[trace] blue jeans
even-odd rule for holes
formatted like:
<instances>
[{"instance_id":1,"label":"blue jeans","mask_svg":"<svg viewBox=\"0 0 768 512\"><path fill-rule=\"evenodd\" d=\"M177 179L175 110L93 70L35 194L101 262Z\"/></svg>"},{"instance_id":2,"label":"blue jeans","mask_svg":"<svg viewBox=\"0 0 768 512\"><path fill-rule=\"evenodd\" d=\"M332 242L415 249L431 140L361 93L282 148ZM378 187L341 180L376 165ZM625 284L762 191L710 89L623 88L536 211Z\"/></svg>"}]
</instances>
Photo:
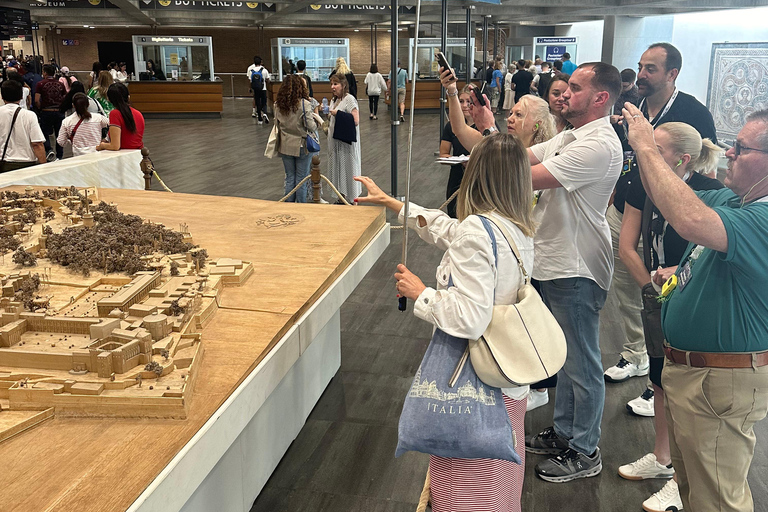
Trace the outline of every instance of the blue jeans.
<instances>
[{"instance_id":1,"label":"blue jeans","mask_svg":"<svg viewBox=\"0 0 768 512\"><path fill-rule=\"evenodd\" d=\"M296 186L296 185L310 173L311 162L313 154L307 153L305 148L301 148L299 157L290 156L281 154L285 170L285 195L289 194ZM309 181L303 184L296 192L286 199L286 202L306 203L308 198L309 185Z\"/></svg>"},{"instance_id":2,"label":"blue jeans","mask_svg":"<svg viewBox=\"0 0 768 512\"><path fill-rule=\"evenodd\" d=\"M605 387L599 340L599 315L608 294L590 279L578 277L540 281L542 298L555 317L565 333L568 353L564 367L558 374L554 415L554 429L559 436L569 440L570 448L590 456L596 450L600 437L605 394Z\"/></svg>"}]
</instances>

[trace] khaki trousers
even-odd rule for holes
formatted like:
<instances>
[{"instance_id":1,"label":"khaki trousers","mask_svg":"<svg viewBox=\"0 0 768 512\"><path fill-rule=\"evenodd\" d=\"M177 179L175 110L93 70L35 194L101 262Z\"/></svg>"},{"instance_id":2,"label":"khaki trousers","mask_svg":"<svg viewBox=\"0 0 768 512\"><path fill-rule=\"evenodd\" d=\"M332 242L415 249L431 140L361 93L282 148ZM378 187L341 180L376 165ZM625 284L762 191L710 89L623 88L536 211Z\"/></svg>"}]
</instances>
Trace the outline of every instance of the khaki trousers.
<instances>
[{"instance_id":1,"label":"khaki trousers","mask_svg":"<svg viewBox=\"0 0 768 512\"><path fill-rule=\"evenodd\" d=\"M631 363L644 366L648 361L641 314L642 306L642 299L641 290L619 257L619 241L622 219L622 214L611 204L606 213L606 218L611 231L612 242L614 257L614 271L611 286L611 292L616 294L619 305L619 309L624 330L626 336L621 356ZM638 250L642 257L642 240L639 241Z\"/></svg>"},{"instance_id":2,"label":"khaki trousers","mask_svg":"<svg viewBox=\"0 0 768 512\"><path fill-rule=\"evenodd\" d=\"M662 382L666 397L666 407L672 462L676 472L684 510L694 512L748 512L754 509L752 496L746 479L754 453L755 441L753 425L765 417L768 410L768 366L742 369L696 368L674 363L665 358Z\"/></svg>"}]
</instances>

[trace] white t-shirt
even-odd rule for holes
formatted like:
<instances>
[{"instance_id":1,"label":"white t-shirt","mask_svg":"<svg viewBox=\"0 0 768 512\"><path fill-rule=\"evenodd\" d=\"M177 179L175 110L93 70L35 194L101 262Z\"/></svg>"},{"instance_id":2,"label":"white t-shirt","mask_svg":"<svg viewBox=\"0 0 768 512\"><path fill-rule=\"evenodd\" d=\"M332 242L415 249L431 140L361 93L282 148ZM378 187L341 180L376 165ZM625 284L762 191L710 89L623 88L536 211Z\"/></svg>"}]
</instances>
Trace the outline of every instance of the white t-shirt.
<instances>
[{"instance_id":1,"label":"white t-shirt","mask_svg":"<svg viewBox=\"0 0 768 512\"><path fill-rule=\"evenodd\" d=\"M386 82L383 77L380 73L371 73L369 72L366 76L364 83L366 84L367 90L367 94L371 96L379 96L383 90L387 89Z\"/></svg>"},{"instance_id":2,"label":"white t-shirt","mask_svg":"<svg viewBox=\"0 0 768 512\"><path fill-rule=\"evenodd\" d=\"M534 218L539 224L535 237L535 260L533 278L544 281L562 278L581 277L592 279L604 290L609 290L613 269L613 256L610 231L605 215L611 195L621 170L623 159L622 146L607 116L573 130L565 130L549 141L534 146L530 149L536 157L558 181L563 187L545 190L534 210Z\"/></svg>"},{"instance_id":3,"label":"white t-shirt","mask_svg":"<svg viewBox=\"0 0 768 512\"><path fill-rule=\"evenodd\" d=\"M105 116L98 114L92 114L89 120L85 120L78 126L73 139L72 134L80 119L75 112L62 121L57 141L60 146L64 146L68 144L72 144L74 156L96 152L96 146L102 141L102 129L109 127L109 121Z\"/></svg>"},{"instance_id":4,"label":"white t-shirt","mask_svg":"<svg viewBox=\"0 0 768 512\"><path fill-rule=\"evenodd\" d=\"M37 157L32 149L32 142L44 142L45 139L41 130L36 114L29 110L22 108L16 120L9 142L5 160L9 162L28 162L37 161ZM9 103L0 107L0 156L1 158L3 149L13 117L20 105L13 103Z\"/></svg>"},{"instance_id":5,"label":"white t-shirt","mask_svg":"<svg viewBox=\"0 0 768 512\"><path fill-rule=\"evenodd\" d=\"M266 81L269 77L269 72L265 67L261 65L257 66L253 64L247 68L246 75L250 83L252 72L256 71L261 73L263 78L263 90L267 91Z\"/></svg>"}]
</instances>

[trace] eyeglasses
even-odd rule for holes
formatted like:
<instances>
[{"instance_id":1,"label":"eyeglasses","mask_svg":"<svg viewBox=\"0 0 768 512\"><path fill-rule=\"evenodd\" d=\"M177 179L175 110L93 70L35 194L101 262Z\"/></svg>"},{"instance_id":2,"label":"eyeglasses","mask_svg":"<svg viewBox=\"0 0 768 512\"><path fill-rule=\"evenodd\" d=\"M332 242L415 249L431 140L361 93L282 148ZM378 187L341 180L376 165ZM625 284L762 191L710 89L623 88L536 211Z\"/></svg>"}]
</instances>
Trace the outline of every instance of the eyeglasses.
<instances>
[{"instance_id":1,"label":"eyeglasses","mask_svg":"<svg viewBox=\"0 0 768 512\"><path fill-rule=\"evenodd\" d=\"M768 150L766 150L755 148L747 147L743 145L738 141L735 141L733 145L734 156L737 157L744 151L755 151L768 154Z\"/></svg>"}]
</instances>

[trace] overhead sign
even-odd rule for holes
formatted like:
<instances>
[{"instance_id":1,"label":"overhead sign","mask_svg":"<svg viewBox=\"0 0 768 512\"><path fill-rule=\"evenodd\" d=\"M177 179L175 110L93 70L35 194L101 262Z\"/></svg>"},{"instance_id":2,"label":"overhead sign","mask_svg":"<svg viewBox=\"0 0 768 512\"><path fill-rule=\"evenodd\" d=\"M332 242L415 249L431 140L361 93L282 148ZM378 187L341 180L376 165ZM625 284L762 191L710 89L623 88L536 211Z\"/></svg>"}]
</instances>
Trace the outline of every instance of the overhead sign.
<instances>
[{"instance_id":1,"label":"overhead sign","mask_svg":"<svg viewBox=\"0 0 768 512\"><path fill-rule=\"evenodd\" d=\"M33 41L30 14L28 10L0 7L0 39L4 40L23 41Z\"/></svg>"},{"instance_id":2,"label":"overhead sign","mask_svg":"<svg viewBox=\"0 0 768 512\"><path fill-rule=\"evenodd\" d=\"M577 44L577 37L534 37L534 44L539 45L543 45L550 44L554 45L573 44Z\"/></svg>"},{"instance_id":3,"label":"overhead sign","mask_svg":"<svg viewBox=\"0 0 768 512\"><path fill-rule=\"evenodd\" d=\"M62 45L65 46L79 46L79 40L71 39L62 39Z\"/></svg>"},{"instance_id":4,"label":"overhead sign","mask_svg":"<svg viewBox=\"0 0 768 512\"><path fill-rule=\"evenodd\" d=\"M358 14L380 12L382 13L391 12L391 6L385 5L350 5L344 4L340 5L328 4L312 4L300 12L306 13L333 14ZM397 11L401 14L416 14L416 7L401 6Z\"/></svg>"},{"instance_id":5,"label":"overhead sign","mask_svg":"<svg viewBox=\"0 0 768 512\"><path fill-rule=\"evenodd\" d=\"M175 0L139 0L139 7L144 10L178 10L182 11L199 10L207 11L214 10L219 10L245 12L275 12L276 9L274 3L268 3L220 1Z\"/></svg>"},{"instance_id":6,"label":"overhead sign","mask_svg":"<svg viewBox=\"0 0 768 512\"><path fill-rule=\"evenodd\" d=\"M418 38L417 43L420 46L441 46L441 38ZM462 46L466 45L466 38L447 38L447 45L451 46L454 45L458 45Z\"/></svg>"},{"instance_id":7,"label":"overhead sign","mask_svg":"<svg viewBox=\"0 0 768 512\"><path fill-rule=\"evenodd\" d=\"M553 62L559 60L561 60L563 55L566 51L566 46L546 46L545 56L545 61L549 62Z\"/></svg>"},{"instance_id":8,"label":"overhead sign","mask_svg":"<svg viewBox=\"0 0 768 512\"><path fill-rule=\"evenodd\" d=\"M347 46L349 40L345 38L334 39L328 38L281 38L280 42L281 46L302 46L311 45L334 46L334 45L341 46Z\"/></svg>"},{"instance_id":9,"label":"overhead sign","mask_svg":"<svg viewBox=\"0 0 768 512\"><path fill-rule=\"evenodd\" d=\"M132 39L134 44L141 45L150 45L154 44L161 45L171 45L175 44L190 45L211 45L211 36L133 36Z\"/></svg>"},{"instance_id":10,"label":"overhead sign","mask_svg":"<svg viewBox=\"0 0 768 512\"><path fill-rule=\"evenodd\" d=\"M105 0L47 0L43 3L35 1L29 2L29 7L33 9L40 8L111 8L118 9L118 7Z\"/></svg>"}]
</instances>

